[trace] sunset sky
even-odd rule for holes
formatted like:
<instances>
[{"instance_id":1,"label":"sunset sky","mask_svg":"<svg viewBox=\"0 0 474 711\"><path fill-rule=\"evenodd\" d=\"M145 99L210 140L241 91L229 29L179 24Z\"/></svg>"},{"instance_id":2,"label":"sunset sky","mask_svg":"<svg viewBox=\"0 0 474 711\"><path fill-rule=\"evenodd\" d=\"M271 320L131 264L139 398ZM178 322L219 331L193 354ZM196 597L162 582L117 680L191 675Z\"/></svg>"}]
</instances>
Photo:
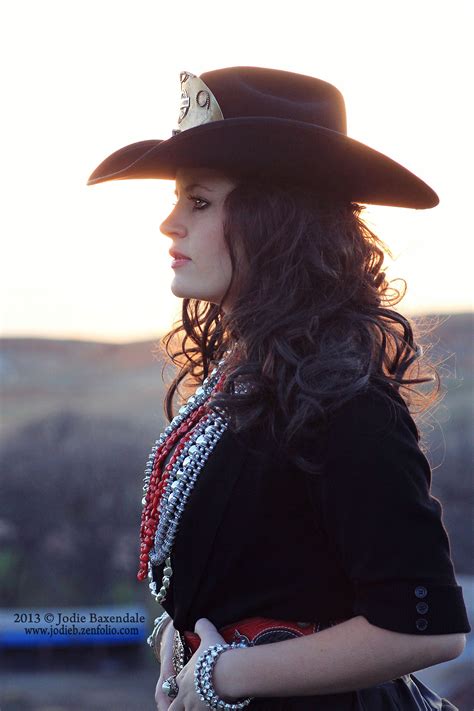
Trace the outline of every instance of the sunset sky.
<instances>
[{"instance_id":1,"label":"sunset sky","mask_svg":"<svg viewBox=\"0 0 474 711\"><path fill-rule=\"evenodd\" d=\"M232 4L211 0L172 2L144 0L19 0L2 4L0 20L0 49L3 73L1 151L1 330L3 335L88 338L115 341L153 338L169 326L181 303L169 291L172 274L167 240L158 229L171 206L174 183L163 181L126 181L86 187L87 176L106 155L129 142L151 138L168 138L176 122L179 103L179 72L185 69L195 74L225 66L248 65L277 68L316 76L335 84L345 95L349 135L385 153L415 172L439 193L441 204L433 210L419 211L383 207L367 209L368 222L391 247L395 257L388 274L408 280L408 295L400 308L408 313L434 311L452 312L472 309L472 176L474 115L472 89L474 3L469 0L400 0L396 3L377 0L314 2L295 0L291 3L245 0Z\"/></svg>"}]
</instances>

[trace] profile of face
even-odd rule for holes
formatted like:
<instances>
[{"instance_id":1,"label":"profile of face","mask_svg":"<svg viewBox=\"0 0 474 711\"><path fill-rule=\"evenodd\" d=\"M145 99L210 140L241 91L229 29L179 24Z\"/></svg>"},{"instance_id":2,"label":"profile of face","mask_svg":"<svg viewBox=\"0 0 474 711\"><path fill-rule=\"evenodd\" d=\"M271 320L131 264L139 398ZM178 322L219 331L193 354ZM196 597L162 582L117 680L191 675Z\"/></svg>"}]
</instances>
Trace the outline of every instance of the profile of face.
<instances>
[{"instance_id":1,"label":"profile of face","mask_svg":"<svg viewBox=\"0 0 474 711\"><path fill-rule=\"evenodd\" d=\"M192 298L220 304L231 282L232 266L227 246L224 240L224 200L237 184L216 169L180 169L176 176L176 201L173 209L160 226L161 232L172 240L169 251L173 259L172 266L174 273L171 288L173 294L182 298ZM229 303L226 298L226 304L221 304L223 308Z\"/></svg>"}]
</instances>

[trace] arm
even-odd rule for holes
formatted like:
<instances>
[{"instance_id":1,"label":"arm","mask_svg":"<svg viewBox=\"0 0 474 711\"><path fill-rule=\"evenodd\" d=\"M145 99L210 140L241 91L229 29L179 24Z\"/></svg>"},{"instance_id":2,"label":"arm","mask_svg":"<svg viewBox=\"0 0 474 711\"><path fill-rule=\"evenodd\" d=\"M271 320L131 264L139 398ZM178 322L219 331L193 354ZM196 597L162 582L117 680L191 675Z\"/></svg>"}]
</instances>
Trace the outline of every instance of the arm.
<instances>
[{"instance_id":1,"label":"arm","mask_svg":"<svg viewBox=\"0 0 474 711\"><path fill-rule=\"evenodd\" d=\"M162 691L162 683L170 676L175 673L172 660L173 644L175 629L171 618L165 628L162 635L160 645L160 673L155 692L155 701L158 711L165 711L170 705L173 700Z\"/></svg>"},{"instance_id":2,"label":"arm","mask_svg":"<svg viewBox=\"0 0 474 711\"><path fill-rule=\"evenodd\" d=\"M430 495L430 472L428 463L418 447L415 430L409 414L401 407L392 410L377 395L354 400L332 422L323 474L307 478L316 521L354 590L353 618L311 636L224 653L216 664L216 683L236 698L247 695L281 696L338 693L367 687L457 657L464 649L464 634L469 628L460 588L456 585L446 532L442 524L440 503Z\"/></svg>"},{"instance_id":3,"label":"arm","mask_svg":"<svg viewBox=\"0 0 474 711\"><path fill-rule=\"evenodd\" d=\"M336 693L363 688L390 680L400 676L459 656L464 648L465 638L463 634L453 634L422 636L402 634L371 625L364 617L359 616L315 634L295 639L243 649L232 650L221 655L217 662L214 673L215 690L224 698L240 698L248 696L300 696Z\"/></svg>"}]
</instances>

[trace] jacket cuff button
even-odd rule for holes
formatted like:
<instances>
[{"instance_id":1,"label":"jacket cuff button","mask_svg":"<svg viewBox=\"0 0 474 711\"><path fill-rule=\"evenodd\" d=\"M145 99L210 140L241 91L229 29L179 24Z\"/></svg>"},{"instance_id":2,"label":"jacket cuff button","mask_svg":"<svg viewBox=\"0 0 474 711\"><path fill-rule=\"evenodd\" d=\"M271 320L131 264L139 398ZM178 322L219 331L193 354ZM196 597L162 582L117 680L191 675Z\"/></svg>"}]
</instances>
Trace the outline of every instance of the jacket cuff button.
<instances>
[{"instance_id":1,"label":"jacket cuff button","mask_svg":"<svg viewBox=\"0 0 474 711\"><path fill-rule=\"evenodd\" d=\"M417 630L422 631L426 630L428 626L428 624L427 620L423 618L420 618L416 620L416 626Z\"/></svg>"},{"instance_id":2,"label":"jacket cuff button","mask_svg":"<svg viewBox=\"0 0 474 711\"><path fill-rule=\"evenodd\" d=\"M416 611L421 615L423 615L427 613L429 609L429 605L425 602L418 602L416 605Z\"/></svg>"}]
</instances>

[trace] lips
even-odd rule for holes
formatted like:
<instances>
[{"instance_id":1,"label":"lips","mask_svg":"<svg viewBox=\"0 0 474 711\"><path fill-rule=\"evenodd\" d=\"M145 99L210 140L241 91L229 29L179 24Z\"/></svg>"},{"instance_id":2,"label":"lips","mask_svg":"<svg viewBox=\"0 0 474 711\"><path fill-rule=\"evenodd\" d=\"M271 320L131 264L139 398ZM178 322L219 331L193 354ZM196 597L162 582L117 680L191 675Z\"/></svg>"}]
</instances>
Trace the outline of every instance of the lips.
<instances>
[{"instance_id":1,"label":"lips","mask_svg":"<svg viewBox=\"0 0 474 711\"><path fill-rule=\"evenodd\" d=\"M190 258L174 249L170 249L169 252L170 256L174 259L185 259L190 260Z\"/></svg>"}]
</instances>

